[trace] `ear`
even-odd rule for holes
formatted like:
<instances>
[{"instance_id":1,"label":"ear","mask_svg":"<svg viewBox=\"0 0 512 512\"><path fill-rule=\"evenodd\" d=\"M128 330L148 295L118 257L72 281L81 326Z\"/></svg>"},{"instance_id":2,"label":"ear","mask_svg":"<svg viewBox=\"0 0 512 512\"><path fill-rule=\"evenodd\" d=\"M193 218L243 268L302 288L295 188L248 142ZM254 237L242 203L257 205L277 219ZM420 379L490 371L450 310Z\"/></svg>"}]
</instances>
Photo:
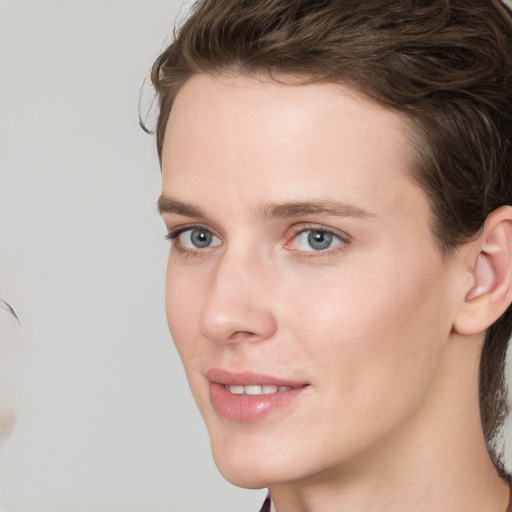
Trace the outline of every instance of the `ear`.
<instances>
[{"instance_id":1,"label":"ear","mask_svg":"<svg viewBox=\"0 0 512 512\"><path fill-rule=\"evenodd\" d=\"M487 218L481 233L475 241L469 243L472 249L468 253L469 257L468 266L470 274L469 284L464 291L465 297L454 321L454 330L460 334L471 335L483 332L501 316L512 302L512 206L504 206L491 213Z\"/></svg>"}]
</instances>

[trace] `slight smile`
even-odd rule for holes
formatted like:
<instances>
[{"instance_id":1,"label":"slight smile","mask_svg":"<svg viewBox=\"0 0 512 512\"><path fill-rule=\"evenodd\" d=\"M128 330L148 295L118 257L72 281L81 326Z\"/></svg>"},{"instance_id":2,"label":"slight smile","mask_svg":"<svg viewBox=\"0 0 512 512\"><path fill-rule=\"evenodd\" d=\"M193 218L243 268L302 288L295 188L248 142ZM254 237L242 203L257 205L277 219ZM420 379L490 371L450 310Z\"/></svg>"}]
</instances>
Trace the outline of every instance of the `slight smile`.
<instances>
[{"instance_id":1,"label":"slight smile","mask_svg":"<svg viewBox=\"0 0 512 512\"><path fill-rule=\"evenodd\" d=\"M221 417L235 422L250 423L259 421L280 409L292 403L310 387L309 383L298 382L250 373L234 373L219 369L209 369L205 375L209 382L210 399L214 409Z\"/></svg>"},{"instance_id":2,"label":"slight smile","mask_svg":"<svg viewBox=\"0 0 512 512\"><path fill-rule=\"evenodd\" d=\"M264 385L250 385L246 386L238 385L225 385L225 389L229 391L230 393L240 395L250 395L252 396L273 394L277 392L289 391L295 389L290 386Z\"/></svg>"}]
</instances>

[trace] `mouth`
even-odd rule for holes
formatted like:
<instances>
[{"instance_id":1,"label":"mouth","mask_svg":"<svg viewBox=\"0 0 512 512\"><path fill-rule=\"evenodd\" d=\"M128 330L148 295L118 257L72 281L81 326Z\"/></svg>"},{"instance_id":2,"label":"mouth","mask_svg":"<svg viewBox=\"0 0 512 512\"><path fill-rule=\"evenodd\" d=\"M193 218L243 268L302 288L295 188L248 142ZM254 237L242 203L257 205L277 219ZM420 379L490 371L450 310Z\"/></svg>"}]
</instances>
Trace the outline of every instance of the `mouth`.
<instances>
[{"instance_id":1,"label":"mouth","mask_svg":"<svg viewBox=\"0 0 512 512\"><path fill-rule=\"evenodd\" d=\"M219 416L232 421L244 423L258 422L280 410L288 409L311 387L309 383L300 382L250 373L235 373L219 369L209 369L205 375L209 382L210 400L213 408Z\"/></svg>"},{"instance_id":2,"label":"mouth","mask_svg":"<svg viewBox=\"0 0 512 512\"><path fill-rule=\"evenodd\" d=\"M225 389L231 393L237 395L246 395L253 396L264 395L268 395L280 392L290 391L295 388L288 386L280 386L268 384L266 385L249 385L245 386L239 385L224 385Z\"/></svg>"}]
</instances>

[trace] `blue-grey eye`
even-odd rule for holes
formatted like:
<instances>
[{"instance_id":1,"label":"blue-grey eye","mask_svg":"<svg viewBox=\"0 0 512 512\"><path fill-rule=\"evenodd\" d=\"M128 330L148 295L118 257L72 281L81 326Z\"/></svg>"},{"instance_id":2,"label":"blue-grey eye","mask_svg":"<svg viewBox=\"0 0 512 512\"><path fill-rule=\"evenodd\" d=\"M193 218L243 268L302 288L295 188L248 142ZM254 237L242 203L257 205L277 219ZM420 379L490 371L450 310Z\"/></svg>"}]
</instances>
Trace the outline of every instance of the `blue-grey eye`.
<instances>
[{"instance_id":1,"label":"blue-grey eye","mask_svg":"<svg viewBox=\"0 0 512 512\"><path fill-rule=\"evenodd\" d=\"M180 233L179 237L179 241L182 246L188 249L203 249L214 246L218 246L220 244L220 240L208 230L199 228L193 228L184 231Z\"/></svg>"},{"instance_id":2,"label":"blue-grey eye","mask_svg":"<svg viewBox=\"0 0 512 512\"><path fill-rule=\"evenodd\" d=\"M305 230L297 234L294 244L296 246L296 250L303 251L320 251L332 248L342 243L342 240L337 236L327 231L321 230Z\"/></svg>"},{"instance_id":3,"label":"blue-grey eye","mask_svg":"<svg viewBox=\"0 0 512 512\"><path fill-rule=\"evenodd\" d=\"M332 234L320 231L310 231L308 235L308 242L311 247L315 250L323 250L329 248L332 242L333 236Z\"/></svg>"}]
</instances>

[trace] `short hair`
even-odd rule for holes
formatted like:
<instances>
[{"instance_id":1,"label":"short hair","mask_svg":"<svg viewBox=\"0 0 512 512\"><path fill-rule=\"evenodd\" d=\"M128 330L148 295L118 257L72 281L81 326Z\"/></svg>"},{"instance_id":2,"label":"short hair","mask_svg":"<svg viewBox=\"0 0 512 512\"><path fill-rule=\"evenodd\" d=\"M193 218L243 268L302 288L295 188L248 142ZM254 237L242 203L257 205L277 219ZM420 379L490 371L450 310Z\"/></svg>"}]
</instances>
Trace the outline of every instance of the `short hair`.
<instances>
[{"instance_id":1,"label":"short hair","mask_svg":"<svg viewBox=\"0 0 512 512\"><path fill-rule=\"evenodd\" d=\"M411 172L430 203L432 231L442 253L447 256L459 246L478 235L489 213L502 206L512 204L512 19L506 7L496 0L202 0L195 4L189 17L175 33L174 40L153 64L151 79L160 105L156 128L157 148L161 157L166 125L176 96L181 87L192 75L200 73L256 74L291 83L341 83L351 86L385 107L402 114L411 127L410 150L413 157ZM482 426L489 451L495 463L499 464L496 441L507 413L505 373L505 358L512 327L512 312L510 308L487 330L479 368L479 397Z\"/></svg>"}]
</instances>

